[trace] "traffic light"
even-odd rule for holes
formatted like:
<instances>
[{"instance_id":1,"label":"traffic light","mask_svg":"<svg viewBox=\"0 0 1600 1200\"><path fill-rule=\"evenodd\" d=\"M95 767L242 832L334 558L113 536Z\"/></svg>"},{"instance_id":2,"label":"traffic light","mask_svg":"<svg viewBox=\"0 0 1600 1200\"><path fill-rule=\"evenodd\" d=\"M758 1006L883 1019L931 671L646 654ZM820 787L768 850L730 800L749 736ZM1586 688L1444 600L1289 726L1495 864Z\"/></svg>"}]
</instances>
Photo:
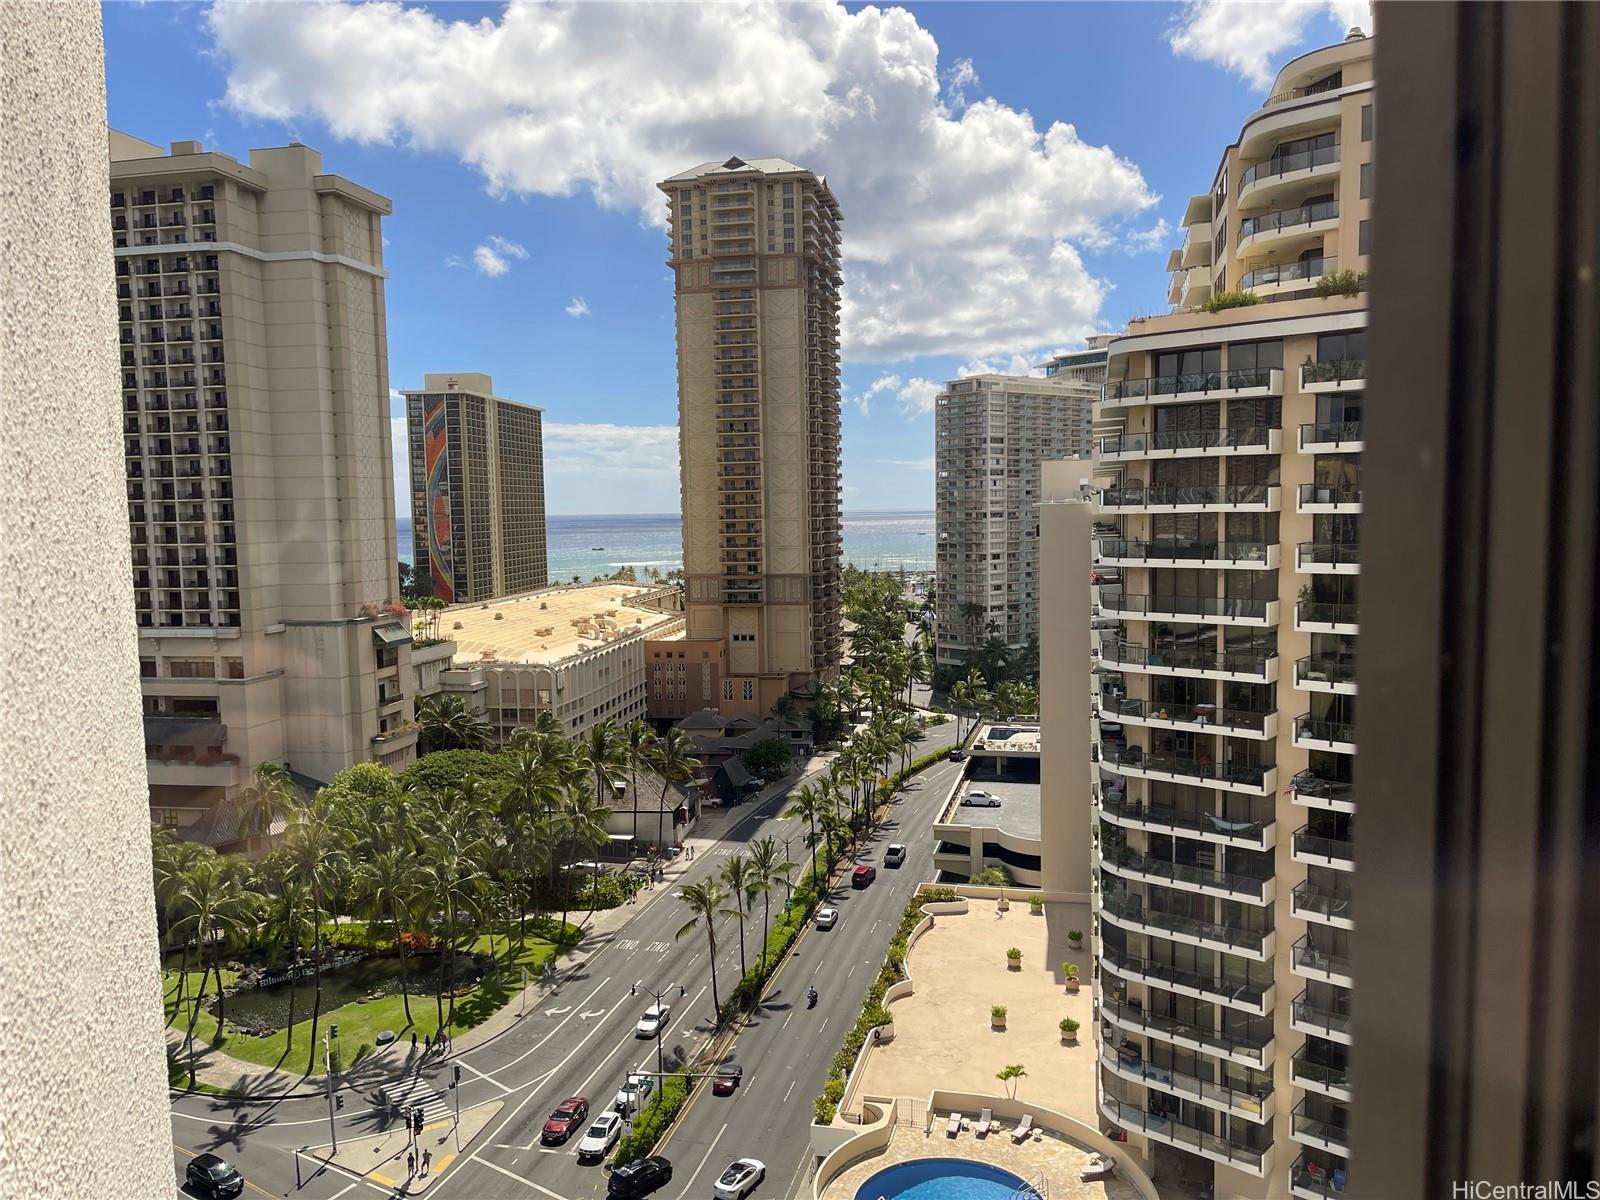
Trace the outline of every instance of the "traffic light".
<instances>
[{"instance_id":1,"label":"traffic light","mask_svg":"<svg viewBox=\"0 0 1600 1200\"><path fill-rule=\"evenodd\" d=\"M413 1112L413 1130L418 1135L423 1134L423 1114L420 1108Z\"/></svg>"},{"instance_id":2,"label":"traffic light","mask_svg":"<svg viewBox=\"0 0 1600 1200\"><path fill-rule=\"evenodd\" d=\"M342 1110L344 1103L344 1096L341 1094L336 1094L335 1099L335 1104L336 1110Z\"/></svg>"},{"instance_id":3,"label":"traffic light","mask_svg":"<svg viewBox=\"0 0 1600 1200\"><path fill-rule=\"evenodd\" d=\"M453 1071L453 1080L454 1084L458 1085L461 1078L461 1068L459 1065L455 1065Z\"/></svg>"},{"instance_id":4,"label":"traffic light","mask_svg":"<svg viewBox=\"0 0 1600 1200\"><path fill-rule=\"evenodd\" d=\"M338 1028L337 1024L330 1024L330 1036L334 1039L338 1039Z\"/></svg>"}]
</instances>

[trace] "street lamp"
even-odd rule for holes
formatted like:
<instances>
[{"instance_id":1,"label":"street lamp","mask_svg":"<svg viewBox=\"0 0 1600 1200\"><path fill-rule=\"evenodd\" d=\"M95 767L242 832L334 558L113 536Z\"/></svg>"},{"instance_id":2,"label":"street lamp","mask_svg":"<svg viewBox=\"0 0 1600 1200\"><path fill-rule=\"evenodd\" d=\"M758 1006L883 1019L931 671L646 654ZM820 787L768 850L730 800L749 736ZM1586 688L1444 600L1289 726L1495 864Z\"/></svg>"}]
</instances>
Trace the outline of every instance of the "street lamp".
<instances>
[{"instance_id":1,"label":"street lamp","mask_svg":"<svg viewBox=\"0 0 1600 1200\"><path fill-rule=\"evenodd\" d=\"M331 1043L329 1033L325 1031L324 1036L325 1062L327 1091L328 1114L330 1127L330 1137L332 1144L332 1152L336 1155L338 1151L337 1135L334 1114L334 1087L331 1057Z\"/></svg>"},{"instance_id":2,"label":"street lamp","mask_svg":"<svg viewBox=\"0 0 1600 1200\"><path fill-rule=\"evenodd\" d=\"M660 1009L662 998L676 986L681 998L686 997L686 989L681 985L671 985L660 991L646 987L641 979L630 988L630 995L636 995L642 992L653 998L658 1011L658 1019L656 1027L656 1039L658 1062L658 1069L657 1073L660 1084L664 1089L664 1059L662 1033L665 1021L660 1019Z\"/></svg>"}]
</instances>

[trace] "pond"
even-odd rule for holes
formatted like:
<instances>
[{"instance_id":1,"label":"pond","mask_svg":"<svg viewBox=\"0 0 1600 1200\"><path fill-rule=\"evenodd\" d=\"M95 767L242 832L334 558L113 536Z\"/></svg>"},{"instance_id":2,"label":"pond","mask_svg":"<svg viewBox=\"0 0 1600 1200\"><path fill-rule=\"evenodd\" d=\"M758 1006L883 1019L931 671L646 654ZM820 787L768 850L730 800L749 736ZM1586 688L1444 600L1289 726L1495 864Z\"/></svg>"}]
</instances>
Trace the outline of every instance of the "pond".
<instances>
[{"instance_id":1,"label":"pond","mask_svg":"<svg viewBox=\"0 0 1600 1200\"><path fill-rule=\"evenodd\" d=\"M229 1022L244 1028L281 1028L288 1024L292 992L294 1017L299 1022L310 1018L317 988L314 977L308 975L291 983L283 983L270 988L242 990L226 998L226 1015ZM322 977L322 1010L324 1014L372 993L399 994L401 973L399 956L372 956L353 964L325 970ZM431 998L445 983L442 959L426 957L407 961L407 986L413 997ZM461 954L456 961L455 986L460 989L476 983L481 973L471 957ZM208 1006L215 1013L214 1001Z\"/></svg>"}]
</instances>

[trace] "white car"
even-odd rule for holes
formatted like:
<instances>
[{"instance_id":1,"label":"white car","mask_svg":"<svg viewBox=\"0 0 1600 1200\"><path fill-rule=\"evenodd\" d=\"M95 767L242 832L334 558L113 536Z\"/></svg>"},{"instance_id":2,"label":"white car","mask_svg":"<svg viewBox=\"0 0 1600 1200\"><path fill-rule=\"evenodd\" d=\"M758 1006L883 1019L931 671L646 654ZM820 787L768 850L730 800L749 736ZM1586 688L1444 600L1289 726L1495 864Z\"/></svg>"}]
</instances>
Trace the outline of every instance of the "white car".
<instances>
[{"instance_id":1,"label":"white car","mask_svg":"<svg viewBox=\"0 0 1600 1200\"><path fill-rule=\"evenodd\" d=\"M580 1161L603 1158L620 1138L624 1122L621 1113L608 1111L598 1115L577 1145L577 1156Z\"/></svg>"},{"instance_id":2,"label":"white car","mask_svg":"<svg viewBox=\"0 0 1600 1200\"><path fill-rule=\"evenodd\" d=\"M765 1178L765 1165L758 1160L744 1157L731 1163L717 1180L714 1186L715 1200L744 1200Z\"/></svg>"},{"instance_id":3,"label":"white car","mask_svg":"<svg viewBox=\"0 0 1600 1200\"><path fill-rule=\"evenodd\" d=\"M999 797L985 791L975 789L966 793L960 802L961 806L974 807L1001 807L1002 803Z\"/></svg>"},{"instance_id":4,"label":"white car","mask_svg":"<svg viewBox=\"0 0 1600 1200\"><path fill-rule=\"evenodd\" d=\"M670 1018L670 1006L656 1004L648 1007L636 1026L636 1038L655 1038L664 1027Z\"/></svg>"},{"instance_id":5,"label":"white car","mask_svg":"<svg viewBox=\"0 0 1600 1200\"><path fill-rule=\"evenodd\" d=\"M836 909L829 907L824 907L817 910L814 918L816 927L820 930L826 930L831 929L836 925L839 915Z\"/></svg>"},{"instance_id":6,"label":"white car","mask_svg":"<svg viewBox=\"0 0 1600 1200\"><path fill-rule=\"evenodd\" d=\"M630 1074L614 1099L613 1110L620 1115L638 1111L647 1101L654 1085L654 1080L650 1075Z\"/></svg>"}]
</instances>

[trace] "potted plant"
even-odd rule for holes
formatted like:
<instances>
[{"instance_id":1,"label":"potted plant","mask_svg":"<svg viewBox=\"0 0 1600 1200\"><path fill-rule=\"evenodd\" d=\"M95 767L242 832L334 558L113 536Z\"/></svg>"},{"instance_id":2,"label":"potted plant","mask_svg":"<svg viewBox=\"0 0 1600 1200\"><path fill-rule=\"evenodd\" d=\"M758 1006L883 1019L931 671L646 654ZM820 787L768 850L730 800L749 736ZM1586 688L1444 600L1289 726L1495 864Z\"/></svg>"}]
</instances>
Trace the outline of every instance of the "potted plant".
<instances>
[{"instance_id":1,"label":"potted plant","mask_svg":"<svg viewBox=\"0 0 1600 1200\"><path fill-rule=\"evenodd\" d=\"M995 1030L1004 1030L1006 1027L1007 1007L1002 1005L995 1005L991 1007L991 1027Z\"/></svg>"},{"instance_id":2,"label":"potted plant","mask_svg":"<svg viewBox=\"0 0 1600 1200\"><path fill-rule=\"evenodd\" d=\"M1077 964L1070 962L1063 962L1062 967L1066 994L1078 994L1080 983L1078 976L1079 970Z\"/></svg>"},{"instance_id":3,"label":"potted plant","mask_svg":"<svg viewBox=\"0 0 1600 1200\"><path fill-rule=\"evenodd\" d=\"M1042 915L1044 904L1043 898L1037 895L1029 896L1029 902L1030 910L1033 915Z\"/></svg>"},{"instance_id":4,"label":"potted plant","mask_svg":"<svg viewBox=\"0 0 1600 1200\"><path fill-rule=\"evenodd\" d=\"M1080 1023L1069 1017L1062 1019L1059 1023L1059 1027L1063 1044L1076 1044Z\"/></svg>"},{"instance_id":5,"label":"potted plant","mask_svg":"<svg viewBox=\"0 0 1600 1200\"><path fill-rule=\"evenodd\" d=\"M1070 947L1075 950L1081 950L1083 946L1083 932L1079 930L1070 930L1068 933L1068 939Z\"/></svg>"},{"instance_id":6,"label":"potted plant","mask_svg":"<svg viewBox=\"0 0 1600 1200\"><path fill-rule=\"evenodd\" d=\"M1006 956L1009 970L1020 971L1021 967L1022 953L1019 947L1011 947L1006 952Z\"/></svg>"},{"instance_id":7,"label":"potted plant","mask_svg":"<svg viewBox=\"0 0 1600 1200\"><path fill-rule=\"evenodd\" d=\"M997 911L1002 912L1008 911L1009 907L1009 902L1002 888L998 897L997 904Z\"/></svg>"}]
</instances>

